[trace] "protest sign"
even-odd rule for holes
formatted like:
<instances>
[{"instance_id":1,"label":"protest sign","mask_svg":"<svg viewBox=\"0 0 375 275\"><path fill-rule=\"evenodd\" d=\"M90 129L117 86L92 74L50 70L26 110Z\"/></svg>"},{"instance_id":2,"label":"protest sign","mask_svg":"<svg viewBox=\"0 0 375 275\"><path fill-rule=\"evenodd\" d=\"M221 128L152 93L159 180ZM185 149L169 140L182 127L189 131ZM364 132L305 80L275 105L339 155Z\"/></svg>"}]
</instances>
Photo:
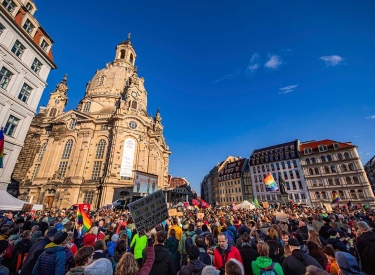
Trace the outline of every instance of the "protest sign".
<instances>
[{"instance_id":1,"label":"protest sign","mask_svg":"<svg viewBox=\"0 0 375 275\"><path fill-rule=\"evenodd\" d=\"M269 203L267 202L263 202L263 204L262 202L263 208L269 208Z\"/></svg>"},{"instance_id":2,"label":"protest sign","mask_svg":"<svg viewBox=\"0 0 375 275\"><path fill-rule=\"evenodd\" d=\"M164 221L168 218L168 210L163 191L159 190L147 196L133 202L128 205L131 216L132 215L136 228L138 232L142 232L144 230L149 231L157 225Z\"/></svg>"},{"instance_id":3,"label":"protest sign","mask_svg":"<svg viewBox=\"0 0 375 275\"><path fill-rule=\"evenodd\" d=\"M287 214L282 212L276 212L276 219L281 222L287 222Z\"/></svg>"},{"instance_id":4,"label":"protest sign","mask_svg":"<svg viewBox=\"0 0 375 275\"><path fill-rule=\"evenodd\" d=\"M170 217L177 216L177 210L175 209L169 209L168 212L168 214Z\"/></svg>"},{"instance_id":5,"label":"protest sign","mask_svg":"<svg viewBox=\"0 0 375 275\"><path fill-rule=\"evenodd\" d=\"M24 204L22 208L22 211L26 212L30 212L32 209L33 208L33 204L25 203Z\"/></svg>"},{"instance_id":6,"label":"protest sign","mask_svg":"<svg viewBox=\"0 0 375 275\"><path fill-rule=\"evenodd\" d=\"M204 213L197 213L196 216L198 220L202 220L204 217Z\"/></svg>"},{"instance_id":7,"label":"protest sign","mask_svg":"<svg viewBox=\"0 0 375 275\"><path fill-rule=\"evenodd\" d=\"M177 216L180 217L184 216L183 215L183 212L177 212Z\"/></svg>"}]
</instances>

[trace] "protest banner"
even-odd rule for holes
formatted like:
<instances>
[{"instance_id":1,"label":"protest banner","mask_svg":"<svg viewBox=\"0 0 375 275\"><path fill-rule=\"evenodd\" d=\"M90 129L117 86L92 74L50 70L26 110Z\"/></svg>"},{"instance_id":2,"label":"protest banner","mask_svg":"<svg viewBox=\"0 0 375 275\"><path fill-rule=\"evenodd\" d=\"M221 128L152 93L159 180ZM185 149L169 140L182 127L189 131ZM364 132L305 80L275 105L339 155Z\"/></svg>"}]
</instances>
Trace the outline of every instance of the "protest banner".
<instances>
[{"instance_id":1,"label":"protest banner","mask_svg":"<svg viewBox=\"0 0 375 275\"><path fill-rule=\"evenodd\" d=\"M26 212L30 212L32 209L33 208L33 204L25 203L24 204L22 208L22 211Z\"/></svg>"},{"instance_id":2,"label":"protest banner","mask_svg":"<svg viewBox=\"0 0 375 275\"><path fill-rule=\"evenodd\" d=\"M147 196L137 200L129 204L128 205L131 216L132 215L136 228L138 232L142 232L144 230L148 231L152 229L157 225L164 221L168 218L168 210L163 191L159 190Z\"/></svg>"},{"instance_id":3,"label":"protest banner","mask_svg":"<svg viewBox=\"0 0 375 275\"><path fill-rule=\"evenodd\" d=\"M282 212L276 212L276 219L281 222L285 222L289 221L287 219L287 214Z\"/></svg>"},{"instance_id":4,"label":"protest banner","mask_svg":"<svg viewBox=\"0 0 375 275\"><path fill-rule=\"evenodd\" d=\"M204 213L197 213L196 216L198 220L202 220L204 217Z\"/></svg>"},{"instance_id":5,"label":"protest banner","mask_svg":"<svg viewBox=\"0 0 375 275\"><path fill-rule=\"evenodd\" d=\"M170 217L177 216L177 210L175 209L169 209L168 212L168 214Z\"/></svg>"},{"instance_id":6,"label":"protest banner","mask_svg":"<svg viewBox=\"0 0 375 275\"><path fill-rule=\"evenodd\" d=\"M262 204L263 208L269 208L269 203L267 202L263 202Z\"/></svg>"},{"instance_id":7,"label":"protest banner","mask_svg":"<svg viewBox=\"0 0 375 275\"><path fill-rule=\"evenodd\" d=\"M180 217L182 217L184 215L183 212L177 212L177 216Z\"/></svg>"}]
</instances>

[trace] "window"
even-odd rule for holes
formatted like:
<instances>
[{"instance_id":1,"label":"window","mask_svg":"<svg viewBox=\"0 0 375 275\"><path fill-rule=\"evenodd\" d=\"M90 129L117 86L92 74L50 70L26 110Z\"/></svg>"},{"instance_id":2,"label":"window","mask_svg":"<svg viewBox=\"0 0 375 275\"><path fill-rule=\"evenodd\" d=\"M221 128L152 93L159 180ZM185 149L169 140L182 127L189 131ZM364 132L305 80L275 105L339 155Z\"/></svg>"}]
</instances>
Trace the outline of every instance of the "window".
<instances>
[{"instance_id":1,"label":"window","mask_svg":"<svg viewBox=\"0 0 375 275\"><path fill-rule=\"evenodd\" d=\"M256 185L256 192L259 192L259 187L260 186Z\"/></svg>"},{"instance_id":2,"label":"window","mask_svg":"<svg viewBox=\"0 0 375 275\"><path fill-rule=\"evenodd\" d=\"M104 76L100 76L98 80L98 86L102 86L104 82Z\"/></svg>"},{"instance_id":3,"label":"window","mask_svg":"<svg viewBox=\"0 0 375 275\"><path fill-rule=\"evenodd\" d=\"M327 166L325 166L324 169L325 173L330 173L329 167Z\"/></svg>"},{"instance_id":4,"label":"window","mask_svg":"<svg viewBox=\"0 0 375 275\"><path fill-rule=\"evenodd\" d=\"M4 129L4 134L5 134L9 136L14 136L14 134L19 123L20 119L17 118L12 115L10 115Z\"/></svg>"},{"instance_id":5,"label":"window","mask_svg":"<svg viewBox=\"0 0 375 275\"><path fill-rule=\"evenodd\" d=\"M319 192L316 192L315 195L316 199L320 199L321 197Z\"/></svg>"},{"instance_id":6,"label":"window","mask_svg":"<svg viewBox=\"0 0 375 275\"><path fill-rule=\"evenodd\" d=\"M321 156L321 160L323 163L327 161L326 160L325 156Z\"/></svg>"},{"instance_id":7,"label":"window","mask_svg":"<svg viewBox=\"0 0 375 275\"><path fill-rule=\"evenodd\" d=\"M51 117L55 117L57 113L57 109L55 108L51 108L49 116Z\"/></svg>"},{"instance_id":8,"label":"window","mask_svg":"<svg viewBox=\"0 0 375 275\"><path fill-rule=\"evenodd\" d=\"M335 178L334 182L335 180L335 185L340 185L340 179L339 178Z\"/></svg>"},{"instance_id":9,"label":"window","mask_svg":"<svg viewBox=\"0 0 375 275\"><path fill-rule=\"evenodd\" d=\"M39 155L38 153L37 161L42 161L44 154L46 150L47 144L47 142L46 142L42 144L40 148Z\"/></svg>"},{"instance_id":10,"label":"window","mask_svg":"<svg viewBox=\"0 0 375 275\"><path fill-rule=\"evenodd\" d=\"M70 120L68 127L68 129L73 130L75 128L77 121L77 120L73 118L73 119Z\"/></svg>"},{"instance_id":11,"label":"window","mask_svg":"<svg viewBox=\"0 0 375 275\"><path fill-rule=\"evenodd\" d=\"M257 166L257 170L259 174L261 171L260 170L260 166Z\"/></svg>"},{"instance_id":12,"label":"window","mask_svg":"<svg viewBox=\"0 0 375 275\"><path fill-rule=\"evenodd\" d=\"M269 157L269 158L271 162L275 160L274 159L272 155Z\"/></svg>"},{"instance_id":13,"label":"window","mask_svg":"<svg viewBox=\"0 0 375 275\"><path fill-rule=\"evenodd\" d=\"M355 168L353 163L349 163L349 165L348 166L350 171L355 171Z\"/></svg>"},{"instance_id":14,"label":"window","mask_svg":"<svg viewBox=\"0 0 375 275\"><path fill-rule=\"evenodd\" d=\"M294 179L293 171L291 170L290 169L289 174L291 179Z\"/></svg>"},{"instance_id":15,"label":"window","mask_svg":"<svg viewBox=\"0 0 375 275\"><path fill-rule=\"evenodd\" d=\"M299 194L297 193L295 193L294 196L296 200L299 200Z\"/></svg>"},{"instance_id":16,"label":"window","mask_svg":"<svg viewBox=\"0 0 375 275\"><path fill-rule=\"evenodd\" d=\"M350 177L346 177L345 179L347 184L352 184L352 181Z\"/></svg>"},{"instance_id":17,"label":"window","mask_svg":"<svg viewBox=\"0 0 375 275\"><path fill-rule=\"evenodd\" d=\"M328 161L332 161L332 159L331 155L327 155L327 159Z\"/></svg>"},{"instance_id":18,"label":"window","mask_svg":"<svg viewBox=\"0 0 375 275\"><path fill-rule=\"evenodd\" d=\"M323 199L327 199L327 196L325 192L323 192L325 191L321 192Z\"/></svg>"},{"instance_id":19,"label":"window","mask_svg":"<svg viewBox=\"0 0 375 275\"><path fill-rule=\"evenodd\" d=\"M35 164L31 179L32 182L37 175L40 167L40 164Z\"/></svg>"},{"instance_id":20,"label":"window","mask_svg":"<svg viewBox=\"0 0 375 275\"><path fill-rule=\"evenodd\" d=\"M350 190L350 194L352 199L357 199L357 196L355 190Z\"/></svg>"},{"instance_id":21,"label":"window","mask_svg":"<svg viewBox=\"0 0 375 275\"><path fill-rule=\"evenodd\" d=\"M320 152L323 152L328 150L327 146L325 145L321 145L318 147Z\"/></svg>"},{"instance_id":22,"label":"window","mask_svg":"<svg viewBox=\"0 0 375 275\"><path fill-rule=\"evenodd\" d=\"M310 164L310 159L308 157L306 160L306 164L310 165L308 164Z\"/></svg>"},{"instance_id":23,"label":"window","mask_svg":"<svg viewBox=\"0 0 375 275\"><path fill-rule=\"evenodd\" d=\"M359 178L357 176L353 176L353 180L354 184L359 184Z\"/></svg>"},{"instance_id":24,"label":"window","mask_svg":"<svg viewBox=\"0 0 375 275\"><path fill-rule=\"evenodd\" d=\"M98 180L100 177L101 171L102 161L94 161L94 163L92 173L92 180Z\"/></svg>"},{"instance_id":25,"label":"window","mask_svg":"<svg viewBox=\"0 0 375 275\"><path fill-rule=\"evenodd\" d=\"M262 172L265 172L265 168L263 164L262 167Z\"/></svg>"},{"instance_id":26,"label":"window","mask_svg":"<svg viewBox=\"0 0 375 275\"><path fill-rule=\"evenodd\" d=\"M293 157L294 159L295 155L294 151L291 151L290 153L292 159Z\"/></svg>"},{"instance_id":27,"label":"window","mask_svg":"<svg viewBox=\"0 0 375 275\"><path fill-rule=\"evenodd\" d=\"M26 21L23 26L23 27L26 31L27 33L31 35L33 31L35 28L35 26L31 23L29 19L26 19Z\"/></svg>"},{"instance_id":28,"label":"window","mask_svg":"<svg viewBox=\"0 0 375 275\"><path fill-rule=\"evenodd\" d=\"M343 157L341 153L338 153L337 156L338 160L343 160Z\"/></svg>"},{"instance_id":29,"label":"window","mask_svg":"<svg viewBox=\"0 0 375 275\"><path fill-rule=\"evenodd\" d=\"M345 152L344 155L345 160L346 159L350 159L350 156L348 152Z\"/></svg>"},{"instance_id":30,"label":"window","mask_svg":"<svg viewBox=\"0 0 375 275\"><path fill-rule=\"evenodd\" d=\"M314 172L312 168L309 168L309 175L314 175Z\"/></svg>"},{"instance_id":31,"label":"window","mask_svg":"<svg viewBox=\"0 0 375 275\"><path fill-rule=\"evenodd\" d=\"M302 190L303 189L302 182L300 181L298 181L299 190L300 188Z\"/></svg>"},{"instance_id":32,"label":"window","mask_svg":"<svg viewBox=\"0 0 375 275\"><path fill-rule=\"evenodd\" d=\"M275 171L275 167L273 163L272 162L271 167L272 171Z\"/></svg>"},{"instance_id":33,"label":"window","mask_svg":"<svg viewBox=\"0 0 375 275\"><path fill-rule=\"evenodd\" d=\"M33 8L30 2L28 2L25 7L26 7L26 8L30 13L33 9Z\"/></svg>"},{"instance_id":34,"label":"window","mask_svg":"<svg viewBox=\"0 0 375 275\"><path fill-rule=\"evenodd\" d=\"M84 196L83 203L87 203L92 204L94 195L94 191L91 191L84 193Z\"/></svg>"},{"instance_id":35,"label":"window","mask_svg":"<svg viewBox=\"0 0 375 275\"><path fill-rule=\"evenodd\" d=\"M318 182L319 186L323 186L324 185L322 179L319 179Z\"/></svg>"},{"instance_id":36,"label":"window","mask_svg":"<svg viewBox=\"0 0 375 275\"><path fill-rule=\"evenodd\" d=\"M281 160L285 159L283 158L283 154L281 152L279 155L280 160Z\"/></svg>"},{"instance_id":37,"label":"window","mask_svg":"<svg viewBox=\"0 0 375 275\"><path fill-rule=\"evenodd\" d=\"M62 179L65 175L67 169L68 161L62 161L59 163L58 172L59 172L58 179Z\"/></svg>"},{"instance_id":38,"label":"window","mask_svg":"<svg viewBox=\"0 0 375 275\"><path fill-rule=\"evenodd\" d=\"M11 79L13 75L13 73L12 73L4 67L2 67L2 69L0 71L0 87L5 90L6 90Z\"/></svg>"},{"instance_id":39,"label":"window","mask_svg":"<svg viewBox=\"0 0 375 275\"><path fill-rule=\"evenodd\" d=\"M47 52L49 45L44 39L41 44L41 48L45 51Z\"/></svg>"},{"instance_id":40,"label":"window","mask_svg":"<svg viewBox=\"0 0 375 275\"><path fill-rule=\"evenodd\" d=\"M264 192L264 185L262 183L260 186L261 192Z\"/></svg>"},{"instance_id":41,"label":"window","mask_svg":"<svg viewBox=\"0 0 375 275\"><path fill-rule=\"evenodd\" d=\"M316 168L314 168L315 172L315 174L318 174L316 175L320 174L319 170L316 166Z\"/></svg>"},{"instance_id":42,"label":"window","mask_svg":"<svg viewBox=\"0 0 375 275\"><path fill-rule=\"evenodd\" d=\"M73 144L73 140L71 139L69 139L66 143L64 147L63 153L62 155L62 159L69 159L70 157L70 155L72 150Z\"/></svg>"},{"instance_id":43,"label":"window","mask_svg":"<svg viewBox=\"0 0 375 275\"><path fill-rule=\"evenodd\" d=\"M345 198L345 196L343 191L339 191L339 197L341 198Z\"/></svg>"},{"instance_id":44,"label":"window","mask_svg":"<svg viewBox=\"0 0 375 275\"><path fill-rule=\"evenodd\" d=\"M31 68L35 73L39 74L42 66L43 64L36 58L35 58L31 67Z\"/></svg>"},{"instance_id":45,"label":"window","mask_svg":"<svg viewBox=\"0 0 375 275\"><path fill-rule=\"evenodd\" d=\"M331 168L332 173L336 173L337 171L336 167L332 165Z\"/></svg>"},{"instance_id":46,"label":"window","mask_svg":"<svg viewBox=\"0 0 375 275\"><path fill-rule=\"evenodd\" d=\"M328 184L332 186L333 184L333 179L328 179Z\"/></svg>"},{"instance_id":47,"label":"window","mask_svg":"<svg viewBox=\"0 0 375 275\"><path fill-rule=\"evenodd\" d=\"M293 194L289 194L290 201L291 200L293 200Z\"/></svg>"},{"instance_id":48,"label":"window","mask_svg":"<svg viewBox=\"0 0 375 275\"><path fill-rule=\"evenodd\" d=\"M133 100L131 104L131 108L133 109L137 109L137 101L135 101Z\"/></svg>"},{"instance_id":49,"label":"window","mask_svg":"<svg viewBox=\"0 0 375 275\"><path fill-rule=\"evenodd\" d=\"M29 98L32 91L32 88L28 85L25 83L24 83L20 92L18 96L18 100L19 99L24 102L26 103L28 101L28 97Z\"/></svg>"},{"instance_id":50,"label":"window","mask_svg":"<svg viewBox=\"0 0 375 275\"><path fill-rule=\"evenodd\" d=\"M131 52L129 62L133 63L133 54Z\"/></svg>"},{"instance_id":51,"label":"window","mask_svg":"<svg viewBox=\"0 0 375 275\"><path fill-rule=\"evenodd\" d=\"M299 178L300 178L300 174L298 170L295 170L296 177Z\"/></svg>"},{"instance_id":52,"label":"window","mask_svg":"<svg viewBox=\"0 0 375 275\"><path fill-rule=\"evenodd\" d=\"M105 150L106 145L106 141L103 139L101 139L98 144L97 147L96 154L95 158L98 159L99 159L103 158Z\"/></svg>"},{"instance_id":53,"label":"window","mask_svg":"<svg viewBox=\"0 0 375 275\"><path fill-rule=\"evenodd\" d=\"M135 129L137 128L137 123L134 121L130 121L128 125L129 125L129 128L134 130Z\"/></svg>"},{"instance_id":54,"label":"window","mask_svg":"<svg viewBox=\"0 0 375 275\"><path fill-rule=\"evenodd\" d=\"M4 29L5 29L4 24L3 26L0 22L0 36L2 34Z\"/></svg>"},{"instance_id":55,"label":"window","mask_svg":"<svg viewBox=\"0 0 375 275\"><path fill-rule=\"evenodd\" d=\"M306 198L306 197L305 193L301 193L301 199L305 200Z\"/></svg>"},{"instance_id":56,"label":"window","mask_svg":"<svg viewBox=\"0 0 375 275\"><path fill-rule=\"evenodd\" d=\"M317 186L316 180L312 180L312 186L315 187Z\"/></svg>"},{"instance_id":57,"label":"window","mask_svg":"<svg viewBox=\"0 0 375 275\"><path fill-rule=\"evenodd\" d=\"M287 172L284 172L284 179L288 179L288 177Z\"/></svg>"},{"instance_id":58,"label":"window","mask_svg":"<svg viewBox=\"0 0 375 275\"><path fill-rule=\"evenodd\" d=\"M267 162L269 161L269 157L267 155L265 158L266 163Z\"/></svg>"},{"instance_id":59,"label":"window","mask_svg":"<svg viewBox=\"0 0 375 275\"><path fill-rule=\"evenodd\" d=\"M269 173L270 169L268 163L266 166L266 169Z\"/></svg>"},{"instance_id":60,"label":"window","mask_svg":"<svg viewBox=\"0 0 375 275\"><path fill-rule=\"evenodd\" d=\"M291 162L289 161L287 161L287 165L290 170L291 167Z\"/></svg>"},{"instance_id":61,"label":"window","mask_svg":"<svg viewBox=\"0 0 375 275\"><path fill-rule=\"evenodd\" d=\"M256 173L256 169L257 168L253 167L253 173Z\"/></svg>"},{"instance_id":62,"label":"window","mask_svg":"<svg viewBox=\"0 0 375 275\"><path fill-rule=\"evenodd\" d=\"M286 182L287 191L288 190L292 189L290 187L290 186L289 182Z\"/></svg>"},{"instance_id":63,"label":"window","mask_svg":"<svg viewBox=\"0 0 375 275\"><path fill-rule=\"evenodd\" d=\"M264 181L263 180L261 175L258 175L259 181L260 182Z\"/></svg>"},{"instance_id":64,"label":"window","mask_svg":"<svg viewBox=\"0 0 375 275\"><path fill-rule=\"evenodd\" d=\"M89 112L90 111L91 103L92 102L87 102L84 104L83 111L84 112Z\"/></svg>"},{"instance_id":65,"label":"window","mask_svg":"<svg viewBox=\"0 0 375 275\"><path fill-rule=\"evenodd\" d=\"M267 200L270 200L270 195L267 194L266 197L267 195Z\"/></svg>"},{"instance_id":66,"label":"window","mask_svg":"<svg viewBox=\"0 0 375 275\"><path fill-rule=\"evenodd\" d=\"M8 12L12 13L14 10L16 6L17 5L13 2L15 1L9 0L3 0L2 3L2 4L6 9Z\"/></svg>"},{"instance_id":67,"label":"window","mask_svg":"<svg viewBox=\"0 0 375 275\"><path fill-rule=\"evenodd\" d=\"M289 153L287 151L285 154L285 158L288 159L289 159Z\"/></svg>"},{"instance_id":68,"label":"window","mask_svg":"<svg viewBox=\"0 0 375 275\"><path fill-rule=\"evenodd\" d=\"M296 186L296 185L294 181L292 181L292 186L294 191L295 190L297 189Z\"/></svg>"},{"instance_id":69,"label":"window","mask_svg":"<svg viewBox=\"0 0 375 275\"><path fill-rule=\"evenodd\" d=\"M311 160L313 164L316 164L316 160L313 156L311 159Z\"/></svg>"},{"instance_id":70,"label":"window","mask_svg":"<svg viewBox=\"0 0 375 275\"><path fill-rule=\"evenodd\" d=\"M120 53L120 59L124 59L125 57L125 50L121 50Z\"/></svg>"},{"instance_id":71,"label":"window","mask_svg":"<svg viewBox=\"0 0 375 275\"><path fill-rule=\"evenodd\" d=\"M304 152L305 155L310 154L312 153L312 149L310 148L306 148L305 147Z\"/></svg>"},{"instance_id":72,"label":"window","mask_svg":"<svg viewBox=\"0 0 375 275\"><path fill-rule=\"evenodd\" d=\"M26 48L21 44L19 40L16 40L11 50L18 58L21 58Z\"/></svg>"},{"instance_id":73,"label":"window","mask_svg":"<svg viewBox=\"0 0 375 275\"><path fill-rule=\"evenodd\" d=\"M339 144L335 143L333 143L333 148L336 149L334 150L339 149Z\"/></svg>"},{"instance_id":74,"label":"window","mask_svg":"<svg viewBox=\"0 0 375 275\"><path fill-rule=\"evenodd\" d=\"M280 170L280 167L279 163L276 163L277 170Z\"/></svg>"},{"instance_id":75,"label":"window","mask_svg":"<svg viewBox=\"0 0 375 275\"><path fill-rule=\"evenodd\" d=\"M359 198L364 198L364 194L362 190L361 189L357 190L357 191Z\"/></svg>"},{"instance_id":76,"label":"window","mask_svg":"<svg viewBox=\"0 0 375 275\"><path fill-rule=\"evenodd\" d=\"M340 166L342 172L347 172L348 170L346 165L344 164L342 164L341 167Z\"/></svg>"}]
</instances>

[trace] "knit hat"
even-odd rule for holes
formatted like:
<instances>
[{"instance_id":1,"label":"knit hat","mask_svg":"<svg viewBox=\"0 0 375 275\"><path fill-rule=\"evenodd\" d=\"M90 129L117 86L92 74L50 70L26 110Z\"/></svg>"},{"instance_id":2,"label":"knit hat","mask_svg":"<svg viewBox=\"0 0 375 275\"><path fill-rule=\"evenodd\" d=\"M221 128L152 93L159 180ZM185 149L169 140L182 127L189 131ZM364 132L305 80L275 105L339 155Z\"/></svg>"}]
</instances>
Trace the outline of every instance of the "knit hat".
<instances>
[{"instance_id":1,"label":"knit hat","mask_svg":"<svg viewBox=\"0 0 375 275\"><path fill-rule=\"evenodd\" d=\"M299 227L302 227L307 225L302 221L299 221Z\"/></svg>"},{"instance_id":2,"label":"knit hat","mask_svg":"<svg viewBox=\"0 0 375 275\"><path fill-rule=\"evenodd\" d=\"M194 260L199 258L200 254L199 248L197 246L193 245L190 250L188 254L190 260Z\"/></svg>"},{"instance_id":3,"label":"knit hat","mask_svg":"<svg viewBox=\"0 0 375 275\"><path fill-rule=\"evenodd\" d=\"M55 234L53 238L53 242L58 245L62 243L67 239L68 235L67 233L63 231L59 231L59 232Z\"/></svg>"},{"instance_id":4,"label":"knit hat","mask_svg":"<svg viewBox=\"0 0 375 275\"><path fill-rule=\"evenodd\" d=\"M54 227L50 228L49 228L47 232L46 237L50 238L53 237L54 237L54 235L59 231Z\"/></svg>"},{"instance_id":5,"label":"knit hat","mask_svg":"<svg viewBox=\"0 0 375 275\"><path fill-rule=\"evenodd\" d=\"M111 261L105 258L101 258L99 259L98 259L93 262L84 269L84 275L111 275L113 274L113 270L112 266Z\"/></svg>"},{"instance_id":6,"label":"knit hat","mask_svg":"<svg viewBox=\"0 0 375 275\"><path fill-rule=\"evenodd\" d=\"M288 240L288 245L291 246L296 246L294 247L299 246L300 246L300 244L297 239L291 238Z\"/></svg>"},{"instance_id":7,"label":"knit hat","mask_svg":"<svg viewBox=\"0 0 375 275\"><path fill-rule=\"evenodd\" d=\"M5 240L0 240L0 254L2 254L7 248L9 244L9 242Z\"/></svg>"},{"instance_id":8,"label":"knit hat","mask_svg":"<svg viewBox=\"0 0 375 275\"><path fill-rule=\"evenodd\" d=\"M119 238L119 235L117 234L113 234L111 238L111 241L114 242L118 242Z\"/></svg>"}]
</instances>

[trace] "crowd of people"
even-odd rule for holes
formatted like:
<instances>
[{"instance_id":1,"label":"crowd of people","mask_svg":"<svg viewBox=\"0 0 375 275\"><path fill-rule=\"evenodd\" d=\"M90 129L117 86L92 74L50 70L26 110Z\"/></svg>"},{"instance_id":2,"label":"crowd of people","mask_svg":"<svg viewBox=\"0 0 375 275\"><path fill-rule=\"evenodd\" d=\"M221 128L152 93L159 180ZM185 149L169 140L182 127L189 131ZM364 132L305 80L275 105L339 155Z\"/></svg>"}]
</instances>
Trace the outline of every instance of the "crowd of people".
<instances>
[{"instance_id":1,"label":"crowd of people","mask_svg":"<svg viewBox=\"0 0 375 275\"><path fill-rule=\"evenodd\" d=\"M5 212L0 221L0 275L52 275L92 275L96 274L107 275L225 275L328 275L375 275L375 269L371 265L375 258L375 212L369 209L341 207L337 207L330 211L320 208L278 206L278 208L260 208L252 210L242 209L235 210L229 207L202 209L198 220L196 210L178 209L184 216L168 218L149 232L138 232L130 214L127 210L104 209L89 212L93 226L86 232L82 232L82 224L77 223L77 212L70 210L61 210L32 213L19 213ZM280 211L285 218L278 220Z\"/></svg>"}]
</instances>

